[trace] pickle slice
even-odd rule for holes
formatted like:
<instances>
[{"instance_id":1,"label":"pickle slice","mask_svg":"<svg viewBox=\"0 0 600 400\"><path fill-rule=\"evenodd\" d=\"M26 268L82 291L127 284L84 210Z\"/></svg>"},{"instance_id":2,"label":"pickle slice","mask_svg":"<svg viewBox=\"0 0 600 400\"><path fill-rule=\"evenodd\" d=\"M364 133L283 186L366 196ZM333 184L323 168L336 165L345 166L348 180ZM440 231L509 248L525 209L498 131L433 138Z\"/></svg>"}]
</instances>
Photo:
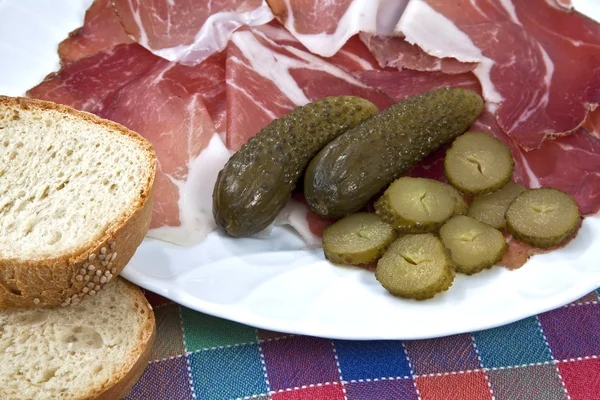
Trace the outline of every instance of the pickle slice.
<instances>
[{"instance_id":1,"label":"pickle slice","mask_svg":"<svg viewBox=\"0 0 600 400\"><path fill-rule=\"evenodd\" d=\"M455 201L454 211L453 215L462 215L467 214L468 210L468 205L463 196L457 189L450 185L444 185L445 188L447 188L451 195L454 197Z\"/></svg>"},{"instance_id":2,"label":"pickle slice","mask_svg":"<svg viewBox=\"0 0 600 400\"><path fill-rule=\"evenodd\" d=\"M452 285L455 275L455 271L449 258L439 238L429 233L423 234L412 234L401 237L392 243L382 258L378 261L375 273L376 278L385 289L392 294L399 297L421 300L432 298L438 293L445 291Z\"/></svg>"},{"instance_id":3,"label":"pickle slice","mask_svg":"<svg viewBox=\"0 0 600 400\"><path fill-rule=\"evenodd\" d=\"M488 134L482 133L468 132L455 139L447 153L444 161L445 173L450 183L464 193L475 194L490 193L503 187L511 178L514 167L514 161L508 147L500 140Z\"/></svg>"},{"instance_id":4,"label":"pickle slice","mask_svg":"<svg viewBox=\"0 0 600 400\"><path fill-rule=\"evenodd\" d=\"M538 189L530 189L520 194L510 203L505 214L507 227L509 231L514 237L535 247L544 248L556 246L566 241L578 227L580 220L580 212L576 202L571 196L559 190L551 188L540 188Z\"/></svg>"},{"instance_id":5,"label":"pickle slice","mask_svg":"<svg viewBox=\"0 0 600 400\"><path fill-rule=\"evenodd\" d=\"M455 266L457 271L469 275L476 273L493 266L500 260L507 250L508 246L502 233L490 226L471 217L460 215L452 218L443 225L440 229L440 237L444 246L450 251L451 259Z\"/></svg>"},{"instance_id":6,"label":"pickle slice","mask_svg":"<svg viewBox=\"0 0 600 400\"><path fill-rule=\"evenodd\" d=\"M484 195L476 196L469 207L467 215L491 226L497 229L504 229L506 225L505 214L509 204L513 200L527 188L520 184L509 182L502 188L497 191Z\"/></svg>"},{"instance_id":7,"label":"pickle slice","mask_svg":"<svg viewBox=\"0 0 600 400\"><path fill-rule=\"evenodd\" d=\"M397 235L392 226L382 221L376 214L370 213L356 213L343 218L325 229L322 240L325 255L327 259L336 264L343 264L358 265L375 262L382 256L389 245L396 239Z\"/></svg>"},{"instance_id":8,"label":"pickle slice","mask_svg":"<svg viewBox=\"0 0 600 400\"><path fill-rule=\"evenodd\" d=\"M408 233L418 233L435 231L458 210L460 211L461 205L457 206L458 200L450 189L448 185L435 180L424 178L402 177L393 182L379 199L375 203L375 211L384 221L389 223L401 232Z\"/></svg>"}]
</instances>

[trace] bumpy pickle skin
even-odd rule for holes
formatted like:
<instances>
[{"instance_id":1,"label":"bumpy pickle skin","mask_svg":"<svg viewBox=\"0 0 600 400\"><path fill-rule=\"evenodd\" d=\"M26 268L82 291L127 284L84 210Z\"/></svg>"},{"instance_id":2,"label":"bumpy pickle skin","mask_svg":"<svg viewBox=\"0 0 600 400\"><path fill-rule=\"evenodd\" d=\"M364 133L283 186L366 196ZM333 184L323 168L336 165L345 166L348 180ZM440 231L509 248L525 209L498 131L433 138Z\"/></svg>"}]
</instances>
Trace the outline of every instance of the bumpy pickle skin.
<instances>
[{"instance_id":1,"label":"bumpy pickle skin","mask_svg":"<svg viewBox=\"0 0 600 400\"><path fill-rule=\"evenodd\" d=\"M552 188L540 188L526 190L515 198L509 205L505 214L507 229L515 238L538 248L549 248L563 244L573 236L580 224L581 216L578 206L574 199L566 193Z\"/></svg>"},{"instance_id":2,"label":"bumpy pickle skin","mask_svg":"<svg viewBox=\"0 0 600 400\"><path fill-rule=\"evenodd\" d=\"M442 242L449 253L457 271L467 275L471 275L492 267L501 259L506 252L508 248L505 238L500 231L471 217L460 215L452 218L441 227L439 232Z\"/></svg>"},{"instance_id":3,"label":"bumpy pickle skin","mask_svg":"<svg viewBox=\"0 0 600 400\"><path fill-rule=\"evenodd\" d=\"M505 214L509 204L517 196L526 190L526 187L517 183L509 182L502 188L497 191L484 195L476 196L471 203L468 209L467 215L491 226L497 229L504 229L506 226Z\"/></svg>"},{"instance_id":4,"label":"bumpy pickle skin","mask_svg":"<svg viewBox=\"0 0 600 400\"><path fill-rule=\"evenodd\" d=\"M376 215L372 213L356 213L341 219L325 229L322 240L325 255L328 260L335 264L356 265L361 265L375 262L382 256L389 245L396 239L397 235L393 227L383 221Z\"/></svg>"},{"instance_id":5,"label":"bumpy pickle skin","mask_svg":"<svg viewBox=\"0 0 600 400\"><path fill-rule=\"evenodd\" d=\"M448 185L435 180L424 178L402 177L392 183L375 203L376 213L385 221L392 225L402 233L420 233L437 231L442 224L457 212L462 213L465 207L464 199L460 196Z\"/></svg>"},{"instance_id":6,"label":"bumpy pickle skin","mask_svg":"<svg viewBox=\"0 0 600 400\"><path fill-rule=\"evenodd\" d=\"M481 194L490 193L501 188L511 179L514 166L514 161L511 153L507 146L500 140L486 133L468 132L455 139L448 151L444 160L445 174L451 184L462 192L470 194Z\"/></svg>"},{"instance_id":7,"label":"bumpy pickle skin","mask_svg":"<svg viewBox=\"0 0 600 400\"><path fill-rule=\"evenodd\" d=\"M455 279L455 271L449 258L439 238L429 233L423 234L410 234L401 237L391 244L386 252L378 262L375 272L376 278L383 287L394 296L410 299L421 300L430 299L439 293L449 289Z\"/></svg>"},{"instance_id":8,"label":"bumpy pickle skin","mask_svg":"<svg viewBox=\"0 0 600 400\"><path fill-rule=\"evenodd\" d=\"M272 121L230 158L218 175L213 192L213 214L216 224L224 229L228 235L236 237L250 236L268 227L284 207L304 170L309 162L320 149L336 137L377 114L379 110L370 101L354 96L331 96L299 107L283 117Z\"/></svg>"},{"instance_id":9,"label":"bumpy pickle skin","mask_svg":"<svg viewBox=\"0 0 600 400\"><path fill-rule=\"evenodd\" d=\"M310 163L305 174L304 191L308 204L314 211L323 216L338 218L360 210L371 199L415 164L444 144L451 141L466 130L480 114L484 104L482 98L475 92L460 88L443 88L410 97L388 108L377 115L343 134L323 148Z\"/></svg>"}]
</instances>

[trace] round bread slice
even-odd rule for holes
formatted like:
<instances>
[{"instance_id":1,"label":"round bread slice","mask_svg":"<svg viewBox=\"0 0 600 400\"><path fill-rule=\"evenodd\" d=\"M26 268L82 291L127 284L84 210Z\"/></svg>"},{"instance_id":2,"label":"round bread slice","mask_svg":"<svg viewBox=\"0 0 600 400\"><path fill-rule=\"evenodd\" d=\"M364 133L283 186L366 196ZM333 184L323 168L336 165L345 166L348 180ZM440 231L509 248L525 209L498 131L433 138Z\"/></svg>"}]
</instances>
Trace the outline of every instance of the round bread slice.
<instances>
[{"instance_id":1,"label":"round bread slice","mask_svg":"<svg viewBox=\"0 0 600 400\"><path fill-rule=\"evenodd\" d=\"M124 268L148 231L153 207L153 188L157 162L153 148L146 139L116 123L54 103L24 98L0 96L0 308L70 305L95 294Z\"/></svg>"},{"instance_id":2,"label":"round bread slice","mask_svg":"<svg viewBox=\"0 0 600 400\"><path fill-rule=\"evenodd\" d=\"M128 394L143 372L150 358L156 333L155 317L151 307L139 288L121 278L117 278L109 284L97 295L72 307L41 308L0 311L0 352L2 359L0 366L0 399L72 400L89 399L120 399Z\"/></svg>"}]
</instances>

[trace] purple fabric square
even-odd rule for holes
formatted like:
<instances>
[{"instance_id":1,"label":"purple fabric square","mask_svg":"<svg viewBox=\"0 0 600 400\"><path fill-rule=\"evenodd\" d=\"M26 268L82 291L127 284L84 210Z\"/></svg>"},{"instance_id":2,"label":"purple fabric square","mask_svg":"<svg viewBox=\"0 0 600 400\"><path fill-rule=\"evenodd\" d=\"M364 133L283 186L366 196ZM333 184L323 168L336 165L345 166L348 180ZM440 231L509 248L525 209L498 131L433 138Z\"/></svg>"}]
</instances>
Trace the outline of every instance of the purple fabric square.
<instances>
[{"instance_id":1,"label":"purple fabric square","mask_svg":"<svg viewBox=\"0 0 600 400\"><path fill-rule=\"evenodd\" d=\"M173 400L190 400L193 398L190 386L189 376L185 356L152 363L148 365L140 379L126 398L130 400L138 399L151 400L162 400L166 399Z\"/></svg>"},{"instance_id":2,"label":"purple fabric square","mask_svg":"<svg viewBox=\"0 0 600 400\"><path fill-rule=\"evenodd\" d=\"M451 372L476 369L481 367L470 334L461 334L437 339L405 341L405 345L413 368L414 373L418 375Z\"/></svg>"},{"instance_id":3,"label":"purple fabric square","mask_svg":"<svg viewBox=\"0 0 600 400\"><path fill-rule=\"evenodd\" d=\"M267 376L272 390L276 391L281 389L285 389L326 382L336 382L340 380L339 374L331 341L323 339L301 336L297 336L283 339L263 342L261 346L267 371Z\"/></svg>"},{"instance_id":4,"label":"purple fabric square","mask_svg":"<svg viewBox=\"0 0 600 400\"><path fill-rule=\"evenodd\" d=\"M600 332L600 305L596 304L590 304L580 306L564 307L539 315L539 318L545 334L555 359L561 360L594 355L600 355L600 341L598 341L598 332Z\"/></svg>"},{"instance_id":5,"label":"purple fabric square","mask_svg":"<svg viewBox=\"0 0 600 400\"><path fill-rule=\"evenodd\" d=\"M346 394L348 400L370 400L374 399L383 400L417 400L418 398L415 386L412 379L399 379L395 380L383 380L363 382L354 382L346 384Z\"/></svg>"}]
</instances>

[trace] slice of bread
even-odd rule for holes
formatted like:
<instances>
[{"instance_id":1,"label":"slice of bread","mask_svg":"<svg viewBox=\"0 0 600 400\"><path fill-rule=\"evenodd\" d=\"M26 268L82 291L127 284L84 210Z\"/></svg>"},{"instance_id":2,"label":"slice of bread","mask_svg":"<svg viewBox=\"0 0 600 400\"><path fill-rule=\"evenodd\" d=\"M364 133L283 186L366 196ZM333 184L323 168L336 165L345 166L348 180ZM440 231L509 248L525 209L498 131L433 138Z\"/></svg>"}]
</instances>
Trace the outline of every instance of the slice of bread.
<instances>
[{"instance_id":1,"label":"slice of bread","mask_svg":"<svg viewBox=\"0 0 600 400\"><path fill-rule=\"evenodd\" d=\"M153 311L140 289L120 277L109 284L96 296L71 307L47 309L17 309L0 312L0 399L7 400L120 399L128 394L141 375L148 363L155 338L155 319Z\"/></svg>"},{"instance_id":2,"label":"slice of bread","mask_svg":"<svg viewBox=\"0 0 600 400\"><path fill-rule=\"evenodd\" d=\"M0 96L0 308L69 305L96 294L104 284L121 271L133 255L149 228L153 203L153 187L157 160L151 144L141 136L116 123L54 103L25 98Z\"/></svg>"}]
</instances>

